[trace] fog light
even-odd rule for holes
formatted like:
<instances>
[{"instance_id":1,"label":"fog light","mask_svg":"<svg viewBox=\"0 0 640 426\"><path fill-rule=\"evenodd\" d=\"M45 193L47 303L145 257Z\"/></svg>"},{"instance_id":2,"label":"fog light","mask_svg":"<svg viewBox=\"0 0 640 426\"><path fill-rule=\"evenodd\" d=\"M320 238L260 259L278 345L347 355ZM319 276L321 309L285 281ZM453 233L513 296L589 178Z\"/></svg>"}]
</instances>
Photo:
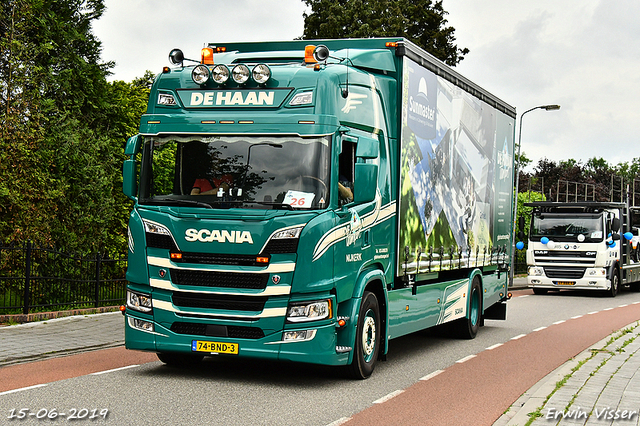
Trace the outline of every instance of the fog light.
<instances>
[{"instance_id":1,"label":"fog light","mask_svg":"<svg viewBox=\"0 0 640 426\"><path fill-rule=\"evenodd\" d=\"M298 342L303 341L307 341L312 340L315 336L318 330L315 329L311 330L305 330L289 331L285 331L283 335L283 341L288 342L296 341Z\"/></svg>"},{"instance_id":2,"label":"fog light","mask_svg":"<svg viewBox=\"0 0 640 426\"><path fill-rule=\"evenodd\" d=\"M243 64L239 64L234 67L232 71L232 77L235 82L239 84L244 84L249 80L251 73L248 67Z\"/></svg>"},{"instance_id":3,"label":"fog light","mask_svg":"<svg viewBox=\"0 0 640 426\"><path fill-rule=\"evenodd\" d=\"M142 320L130 317L128 319L129 326L135 329L141 330L147 332L154 332L154 326L152 322Z\"/></svg>"},{"instance_id":4,"label":"fog light","mask_svg":"<svg viewBox=\"0 0 640 426\"><path fill-rule=\"evenodd\" d=\"M192 80L197 84L202 85L206 84L210 77L210 72L208 67L204 65L198 65L193 69L192 74Z\"/></svg>"},{"instance_id":5,"label":"fog light","mask_svg":"<svg viewBox=\"0 0 640 426\"><path fill-rule=\"evenodd\" d=\"M226 65L219 64L212 68L211 73L212 71L212 78L216 84L223 84L227 82L230 76L230 72Z\"/></svg>"},{"instance_id":6,"label":"fog light","mask_svg":"<svg viewBox=\"0 0 640 426\"><path fill-rule=\"evenodd\" d=\"M261 84L265 84L269 79L271 75L271 72L268 66L264 64L259 64L254 67L252 73L253 79L256 83Z\"/></svg>"}]
</instances>

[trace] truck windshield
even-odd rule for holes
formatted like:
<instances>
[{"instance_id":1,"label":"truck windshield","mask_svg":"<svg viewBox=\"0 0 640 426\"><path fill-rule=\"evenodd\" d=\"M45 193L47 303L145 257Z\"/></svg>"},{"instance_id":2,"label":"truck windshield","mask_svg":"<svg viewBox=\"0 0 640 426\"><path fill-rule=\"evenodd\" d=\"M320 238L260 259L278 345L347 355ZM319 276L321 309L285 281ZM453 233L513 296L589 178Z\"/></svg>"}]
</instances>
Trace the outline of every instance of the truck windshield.
<instances>
[{"instance_id":1,"label":"truck windshield","mask_svg":"<svg viewBox=\"0 0 640 426\"><path fill-rule=\"evenodd\" d=\"M199 136L172 135L146 137L142 159L140 186L140 203L145 204L196 206L206 208L228 208L235 207L265 209L277 208L288 209L324 209L329 203L330 149L330 137L264 136Z\"/></svg>"},{"instance_id":2,"label":"truck windshield","mask_svg":"<svg viewBox=\"0 0 640 426\"><path fill-rule=\"evenodd\" d=\"M546 237L553 241L574 242L598 242L602 241L604 237L602 214L574 214L570 216L565 215L542 213L533 215L531 226L531 239L535 240L542 237Z\"/></svg>"}]
</instances>

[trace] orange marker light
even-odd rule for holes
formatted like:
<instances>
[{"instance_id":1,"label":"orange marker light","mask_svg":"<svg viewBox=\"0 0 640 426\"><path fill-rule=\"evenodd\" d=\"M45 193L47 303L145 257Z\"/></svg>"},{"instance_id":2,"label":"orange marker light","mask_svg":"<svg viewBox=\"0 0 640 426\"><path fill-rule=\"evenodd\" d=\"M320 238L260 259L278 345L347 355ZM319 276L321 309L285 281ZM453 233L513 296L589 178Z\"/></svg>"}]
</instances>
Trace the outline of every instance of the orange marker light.
<instances>
[{"instance_id":1,"label":"orange marker light","mask_svg":"<svg viewBox=\"0 0 640 426\"><path fill-rule=\"evenodd\" d=\"M206 64L214 64L213 57L213 48L206 47L201 49L201 63Z\"/></svg>"},{"instance_id":2,"label":"orange marker light","mask_svg":"<svg viewBox=\"0 0 640 426\"><path fill-rule=\"evenodd\" d=\"M269 263L269 258L267 257L257 257L256 260L257 263Z\"/></svg>"},{"instance_id":3,"label":"orange marker light","mask_svg":"<svg viewBox=\"0 0 640 426\"><path fill-rule=\"evenodd\" d=\"M397 47L397 42L386 42L385 45L387 47Z\"/></svg>"},{"instance_id":4,"label":"orange marker light","mask_svg":"<svg viewBox=\"0 0 640 426\"><path fill-rule=\"evenodd\" d=\"M318 62L314 58L313 54L315 50L316 46L312 45L309 45L305 46L305 63L310 64L314 64Z\"/></svg>"},{"instance_id":5,"label":"orange marker light","mask_svg":"<svg viewBox=\"0 0 640 426\"><path fill-rule=\"evenodd\" d=\"M182 259L182 253L170 253L171 260L172 259L178 260Z\"/></svg>"}]
</instances>

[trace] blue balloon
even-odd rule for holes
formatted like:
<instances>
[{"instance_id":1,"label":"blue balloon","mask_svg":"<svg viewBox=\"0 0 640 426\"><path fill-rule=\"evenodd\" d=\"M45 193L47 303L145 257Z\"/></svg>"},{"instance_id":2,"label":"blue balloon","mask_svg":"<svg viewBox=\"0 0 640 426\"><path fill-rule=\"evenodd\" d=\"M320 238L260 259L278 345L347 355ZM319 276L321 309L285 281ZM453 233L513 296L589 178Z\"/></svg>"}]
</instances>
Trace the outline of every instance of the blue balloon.
<instances>
[{"instance_id":1,"label":"blue balloon","mask_svg":"<svg viewBox=\"0 0 640 426\"><path fill-rule=\"evenodd\" d=\"M547 237L542 237L540 240L541 243L543 244L547 244L549 242L549 238Z\"/></svg>"},{"instance_id":2,"label":"blue balloon","mask_svg":"<svg viewBox=\"0 0 640 426\"><path fill-rule=\"evenodd\" d=\"M518 250L522 250L524 247L524 243L522 241L518 241L520 242L517 242L516 247Z\"/></svg>"},{"instance_id":3,"label":"blue balloon","mask_svg":"<svg viewBox=\"0 0 640 426\"><path fill-rule=\"evenodd\" d=\"M611 241L606 243L608 244L610 248L615 248L616 246L616 241Z\"/></svg>"},{"instance_id":4,"label":"blue balloon","mask_svg":"<svg viewBox=\"0 0 640 426\"><path fill-rule=\"evenodd\" d=\"M627 232L622 235L626 238L624 239L631 240L633 238L633 234L631 232Z\"/></svg>"}]
</instances>

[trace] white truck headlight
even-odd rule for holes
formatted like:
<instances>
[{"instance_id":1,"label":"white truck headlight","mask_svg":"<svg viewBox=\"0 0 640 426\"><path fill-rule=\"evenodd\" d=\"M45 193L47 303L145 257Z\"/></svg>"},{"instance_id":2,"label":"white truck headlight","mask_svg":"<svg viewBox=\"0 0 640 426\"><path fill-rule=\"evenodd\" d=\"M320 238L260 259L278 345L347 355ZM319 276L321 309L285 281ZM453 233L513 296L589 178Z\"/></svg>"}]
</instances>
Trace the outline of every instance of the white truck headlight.
<instances>
[{"instance_id":1,"label":"white truck headlight","mask_svg":"<svg viewBox=\"0 0 640 426\"><path fill-rule=\"evenodd\" d=\"M150 313L153 308L152 303L152 299L150 295L148 295L127 290L126 304L127 308L140 312L146 313Z\"/></svg>"},{"instance_id":2,"label":"white truck headlight","mask_svg":"<svg viewBox=\"0 0 640 426\"><path fill-rule=\"evenodd\" d=\"M238 84L244 84L249 80L251 73L248 67L244 64L240 64L235 66L232 70L232 77L234 81Z\"/></svg>"},{"instance_id":3,"label":"white truck headlight","mask_svg":"<svg viewBox=\"0 0 640 426\"><path fill-rule=\"evenodd\" d=\"M544 274L544 269L541 267L529 267L528 272L529 275L532 276L543 276Z\"/></svg>"},{"instance_id":4,"label":"white truck headlight","mask_svg":"<svg viewBox=\"0 0 640 426\"><path fill-rule=\"evenodd\" d=\"M292 322L302 322L320 320L330 318L332 314L331 301L330 299L310 302L302 302L289 305L287 313L287 321Z\"/></svg>"}]
</instances>

